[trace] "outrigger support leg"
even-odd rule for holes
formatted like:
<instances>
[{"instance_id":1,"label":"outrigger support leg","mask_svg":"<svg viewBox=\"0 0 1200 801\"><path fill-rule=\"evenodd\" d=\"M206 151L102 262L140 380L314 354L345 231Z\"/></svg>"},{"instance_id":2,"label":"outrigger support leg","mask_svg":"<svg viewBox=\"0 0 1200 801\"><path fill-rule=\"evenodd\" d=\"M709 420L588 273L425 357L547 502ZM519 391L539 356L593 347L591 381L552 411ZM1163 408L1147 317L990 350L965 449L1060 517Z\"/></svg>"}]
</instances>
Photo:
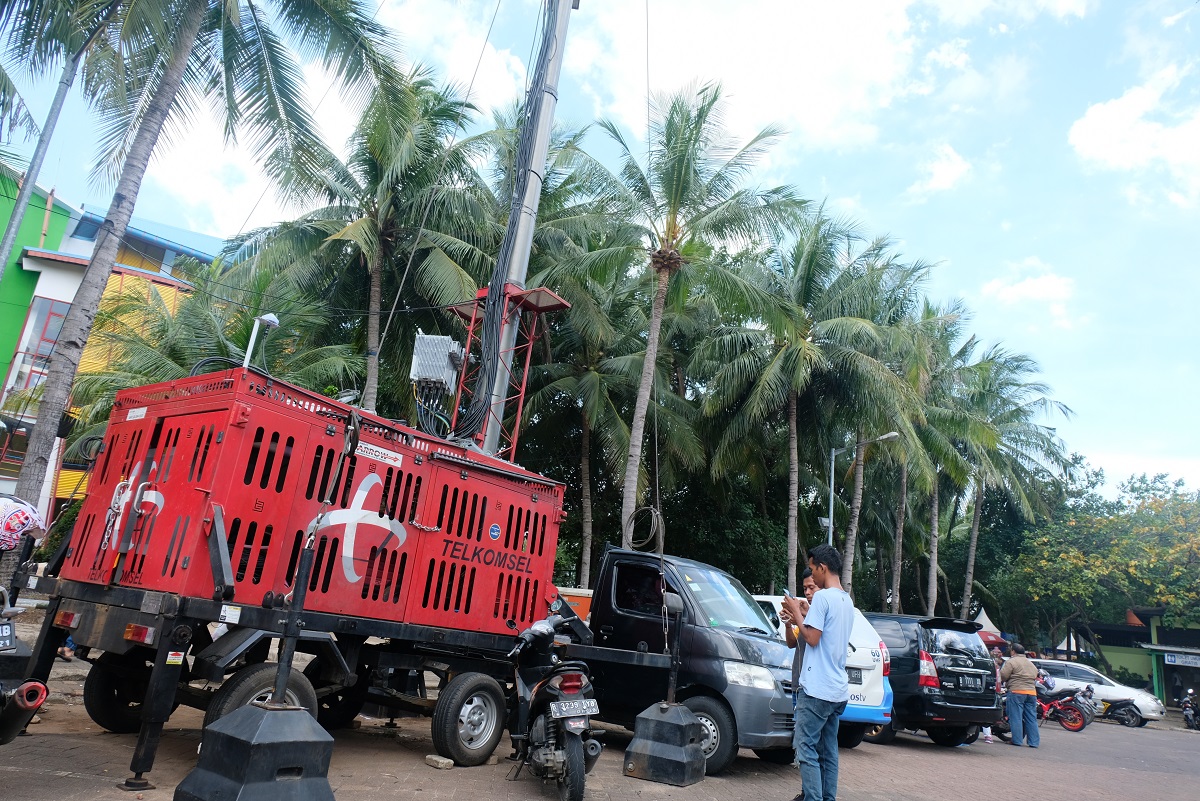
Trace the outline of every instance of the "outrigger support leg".
<instances>
[{"instance_id":1,"label":"outrigger support leg","mask_svg":"<svg viewBox=\"0 0 1200 801\"><path fill-rule=\"evenodd\" d=\"M144 776L153 766L163 727L174 708L174 702L183 665L183 659L192 637L192 629L183 619L177 619L171 631L164 632L159 644L142 706L142 722L130 767L133 775L117 785L120 789L137 792L155 788Z\"/></svg>"}]
</instances>

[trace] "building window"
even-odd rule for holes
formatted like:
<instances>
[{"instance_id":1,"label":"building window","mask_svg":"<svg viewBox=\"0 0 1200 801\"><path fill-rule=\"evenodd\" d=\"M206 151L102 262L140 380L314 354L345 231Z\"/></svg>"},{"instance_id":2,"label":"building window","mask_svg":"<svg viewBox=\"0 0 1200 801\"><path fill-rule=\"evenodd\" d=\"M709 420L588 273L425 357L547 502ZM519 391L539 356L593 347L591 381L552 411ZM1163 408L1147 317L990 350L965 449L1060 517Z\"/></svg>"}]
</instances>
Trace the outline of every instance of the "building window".
<instances>
[{"instance_id":1,"label":"building window","mask_svg":"<svg viewBox=\"0 0 1200 801\"><path fill-rule=\"evenodd\" d=\"M69 303L42 297L34 297L21 338L18 344L4 389L5 399L13 392L32 388L40 384L45 377L48 363L61 329L66 314L70 307Z\"/></svg>"}]
</instances>

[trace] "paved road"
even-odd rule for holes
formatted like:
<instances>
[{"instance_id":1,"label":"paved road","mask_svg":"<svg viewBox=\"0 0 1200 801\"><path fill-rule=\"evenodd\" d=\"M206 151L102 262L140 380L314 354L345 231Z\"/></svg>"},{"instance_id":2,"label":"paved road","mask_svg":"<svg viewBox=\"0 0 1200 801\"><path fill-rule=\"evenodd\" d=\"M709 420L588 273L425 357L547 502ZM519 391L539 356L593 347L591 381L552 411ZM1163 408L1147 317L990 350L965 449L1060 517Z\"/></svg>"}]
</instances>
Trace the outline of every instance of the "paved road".
<instances>
[{"instance_id":1,"label":"paved road","mask_svg":"<svg viewBox=\"0 0 1200 801\"><path fill-rule=\"evenodd\" d=\"M1022 797L1046 792L1063 799L1144 799L1193 801L1200 772L1200 734L1157 725L1135 730L1098 723L1075 735L1052 724L1042 728L1042 747L1038 751L995 743L945 750L922 736L902 735L888 747L865 744L841 754L841 794L842 801L960 801L969 787L1010 795L1004 788L1016 784ZM404 798L426 801L479 801L485 799L555 801L554 788L526 775L514 782L506 781L508 764L442 771L426 766L423 756L433 752L427 721L407 718L395 729L383 728L382 721L363 720L361 728L337 733L330 780L340 801ZM105 733L88 719L80 703L53 702L32 734L0 749L0 796L15 801L55 801L70 799L108 799L130 801L131 795L115 788L126 775L136 736ZM789 801L801 788L795 769L764 763L745 751L726 774L683 789L622 777L620 756L629 738L622 730L612 730L602 758L587 782L587 801L655 799ZM144 801L165 801L195 763L202 715L194 710L180 709L167 727L151 778L159 787L144 793ZM66 671L58 680L60 690L68 688L76 677ZM507 753L506 742L497 753Z\"/></svg>"}]
</instances>

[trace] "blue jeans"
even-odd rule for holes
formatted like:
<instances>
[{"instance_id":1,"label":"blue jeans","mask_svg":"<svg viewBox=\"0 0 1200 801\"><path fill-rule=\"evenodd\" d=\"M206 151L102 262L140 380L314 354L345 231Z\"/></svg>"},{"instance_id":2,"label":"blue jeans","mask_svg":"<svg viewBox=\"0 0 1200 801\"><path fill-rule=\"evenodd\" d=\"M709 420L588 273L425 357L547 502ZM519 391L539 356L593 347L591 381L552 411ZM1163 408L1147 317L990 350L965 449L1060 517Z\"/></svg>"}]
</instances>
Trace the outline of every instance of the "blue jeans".
<instances>
[{"instance_id":1,"label":"blue jeans","mask_svg":"<svg viewBox=\"0 0 1200 801\"><path fill-rule=\"evenodd\" d=\"M1023 738L1032 747L1038 747L1040 743L1040 736L1037 718L1037 700L1035 695L1025 695L1009 692L1007 696L1006 709L1012 734L1012 743L1021 746Z\"/></svg>"},{"instance_id":2,"label":"blue jeans","mask_svg":"<svg viewBox=\"0 0 1200 801\"><path fill-rule=\"evenodd\" d=\"M809 696L798 687L795 694L796 710L793 743L802 781L804 801L836 801L838 769L838 747L837 738L840 714L846 709L847 701L831 702Z\"/></svg>"}]
</instances>

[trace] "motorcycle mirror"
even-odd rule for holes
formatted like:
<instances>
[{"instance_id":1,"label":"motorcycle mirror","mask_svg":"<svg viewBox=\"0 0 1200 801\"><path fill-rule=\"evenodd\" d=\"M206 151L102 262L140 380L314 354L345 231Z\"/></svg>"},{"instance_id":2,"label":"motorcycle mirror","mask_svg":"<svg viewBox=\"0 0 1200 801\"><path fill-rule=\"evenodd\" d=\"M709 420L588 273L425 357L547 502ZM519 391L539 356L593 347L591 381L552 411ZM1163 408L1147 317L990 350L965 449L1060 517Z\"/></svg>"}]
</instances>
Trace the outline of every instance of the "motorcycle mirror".
<instances>
[{"instance_id":1,"label":"motorcycle mirror","mask_svg":"<svg viewBox=\"0 0 1200 801\"><path fill-rule=\"evenodd\" d=\"M664 604L667 610L671 615L680 614L684 611L684 605L681 596L673 592L668 591L663 593Z\"/></svg>"}]
</instances>

